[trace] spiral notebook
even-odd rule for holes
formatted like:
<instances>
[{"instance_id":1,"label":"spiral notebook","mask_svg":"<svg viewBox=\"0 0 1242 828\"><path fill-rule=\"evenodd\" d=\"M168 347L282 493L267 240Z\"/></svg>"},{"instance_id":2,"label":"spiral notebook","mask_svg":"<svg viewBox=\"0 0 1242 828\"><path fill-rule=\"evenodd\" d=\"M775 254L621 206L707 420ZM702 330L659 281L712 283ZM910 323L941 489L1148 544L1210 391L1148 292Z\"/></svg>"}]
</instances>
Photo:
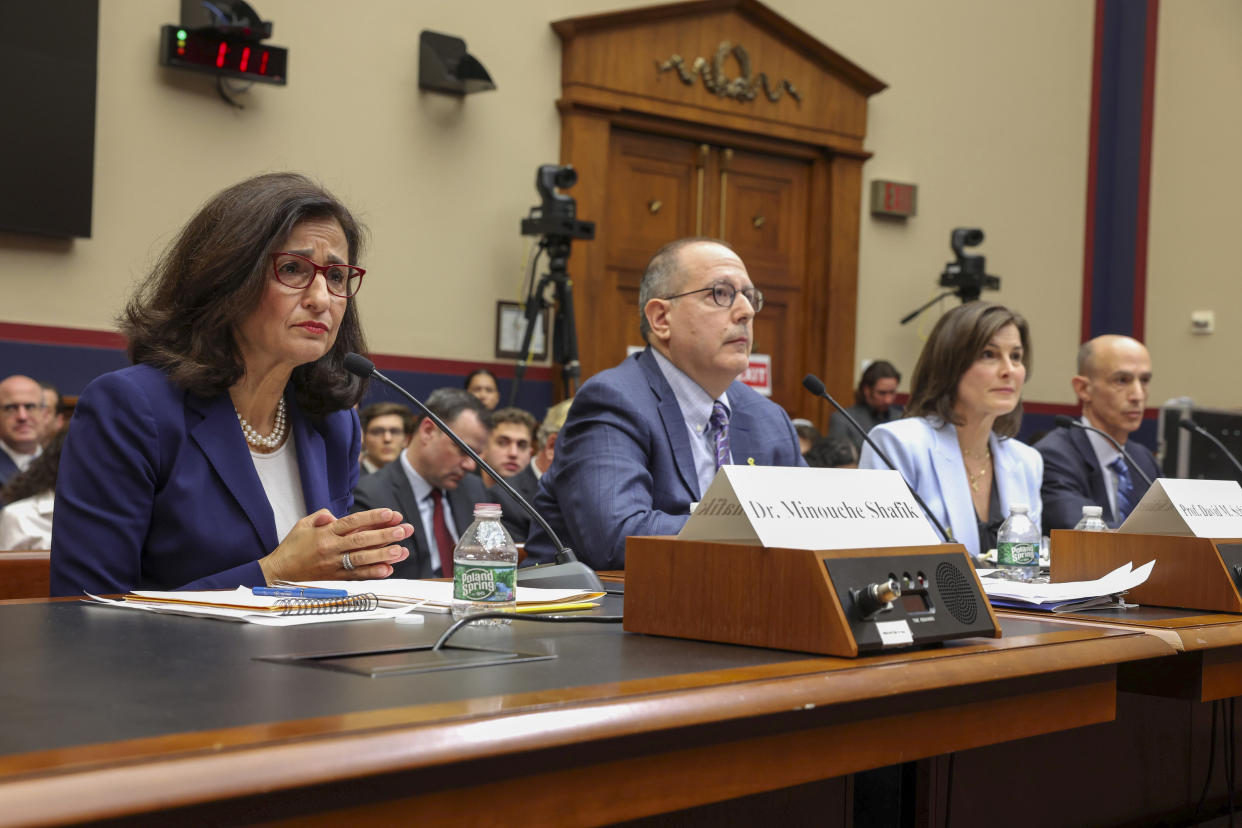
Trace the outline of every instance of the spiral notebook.
<instances>
[{"instance_id":1,"label":"spiral notebook","mask_svg":"<svg viewBox=\"0 0 1242 828\"><path fill-rule=\"evenodd\" d=\"M288 626L320 622L390 618L409 612L410 607L388 608L380 607L377 596L370 593L357 594L342 598L321 599L256 596L245 586L234 590L194 591L135 591L116 601L88 594L89 602L114 607L183 615L214 618L273 626Z\"/></svg>"}]
</instances>

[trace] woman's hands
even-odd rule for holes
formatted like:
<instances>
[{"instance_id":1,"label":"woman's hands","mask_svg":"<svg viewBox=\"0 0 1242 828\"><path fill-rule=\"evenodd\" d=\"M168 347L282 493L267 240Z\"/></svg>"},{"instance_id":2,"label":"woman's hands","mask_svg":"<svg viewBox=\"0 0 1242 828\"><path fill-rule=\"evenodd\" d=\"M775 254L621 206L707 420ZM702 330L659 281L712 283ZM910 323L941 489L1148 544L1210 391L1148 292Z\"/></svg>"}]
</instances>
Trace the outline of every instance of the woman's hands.
<instances>
[{"instance_id":1,"label":"woman's hands","mask_svg":"<svg viewBox=\"0 0 1242 828\"><path fill-rule=\"evenodd\" d=\"M401 514L390 509L385 508L364 511L337 518L324 508L298 521L277 548L258 562L269 585L279 580L294 581L344 579L381 579L393 574L393 564L406 558L409 551L398 544L413 534L413 526L403 522ZM344 568L344 556L348 552L353 569Z\"/></svg>"}]
</instances>

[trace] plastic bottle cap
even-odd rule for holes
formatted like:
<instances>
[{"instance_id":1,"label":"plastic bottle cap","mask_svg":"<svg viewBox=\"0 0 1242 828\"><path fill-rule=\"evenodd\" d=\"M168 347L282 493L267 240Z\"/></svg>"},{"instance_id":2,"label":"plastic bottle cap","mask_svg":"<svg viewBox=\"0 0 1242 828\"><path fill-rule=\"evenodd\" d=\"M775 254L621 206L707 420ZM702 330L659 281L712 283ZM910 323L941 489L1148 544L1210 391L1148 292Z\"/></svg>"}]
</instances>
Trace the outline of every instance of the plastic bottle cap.
<instances>
[{"instance_id":1,"label":"plastic bottle cap","mask_svg":"<svg viewBox=\"0 0 1242 828\"><path fill-rule=\"evenodd\" d=\"M1028 504L1022 503L1010 503L1010 513L1026 513L1030 510Z\"/></svg>"},{"instance_id":2,"label":"plastic bottle cap","mask_svg":"<svg viewBox=\"0 0 1242 828\"><path fill-rule=\"evenodd\" d=\"M1102 517L1102 506L1084 505L1082 509L1082 513L1084 517Z\"/></svg>"}]
</instances>

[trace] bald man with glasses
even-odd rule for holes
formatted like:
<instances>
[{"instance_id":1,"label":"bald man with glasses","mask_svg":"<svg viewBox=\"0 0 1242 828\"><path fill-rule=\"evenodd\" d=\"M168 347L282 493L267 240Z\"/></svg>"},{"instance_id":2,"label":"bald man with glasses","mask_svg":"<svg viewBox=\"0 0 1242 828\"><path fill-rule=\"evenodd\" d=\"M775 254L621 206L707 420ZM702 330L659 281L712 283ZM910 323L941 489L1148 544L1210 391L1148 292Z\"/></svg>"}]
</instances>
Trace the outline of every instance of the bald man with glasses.
<instances>
[{"instance_id":1,"label":"bald man with glasses","mask_svg":"<svg viewBox=\"0 0 1242 828\"><path fill-rule=\"evenodd\" d=\"M12 375L0 382L0 485L27 467L40 453L46 407L41 386L33 379L20 375Z\"/></svg>"},{"instance_id":2,"label":"bald man with glasses","mask_svg":"<svg viewBox=\"0 0 1242 828\"><path fill-rule=\"evenodd\" d=\"M753 316L763 308L763 293L753 285L743 262L725 242L694 237L673 242L654 254L640 285L640 330L649 347L586 382L575 398L558 439L552 467L541 477L536 505L560 537L583 561L597 569L624 569L625 539L630 535L676 535L688 518L691 503L699 501L720 467L729 464L805 466L795 430L783 409L736 380L747 369L753 338ZM545 531L533 524L526 548L530 562L551 561L555 552Z\"/></svg>"}]
</instances>

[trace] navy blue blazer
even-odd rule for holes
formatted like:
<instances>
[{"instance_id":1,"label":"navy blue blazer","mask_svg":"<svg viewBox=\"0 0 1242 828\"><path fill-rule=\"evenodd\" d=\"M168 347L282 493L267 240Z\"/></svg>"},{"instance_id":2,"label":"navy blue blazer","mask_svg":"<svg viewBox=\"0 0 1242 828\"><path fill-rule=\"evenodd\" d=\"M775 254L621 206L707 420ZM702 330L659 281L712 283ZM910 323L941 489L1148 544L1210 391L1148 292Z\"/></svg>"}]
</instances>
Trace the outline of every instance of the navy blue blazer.
<instances>
[{"instance_id":1,"label":"navy blue blazer","mask_svg":"<svg viewBox=\"0 0 1242 828\"><path fill-rule=\"evenodd\" d=\"M649 348L586 381L575 397L557 441L552 465L542 477L535 505L561 539L584 562L597 569L623 569L626 537L638 535L676 535L688 519L690 504L701 499L687 425L676 398ZM784 410L743 384L735 381L727 390L730 407L730 450L735 464L805 466L795 430ZM552 561L555 549L542 527L532 522L526 545L529 562Z\"/></svg>"},{"instance_id":2,"label":"navy blue blazer","mask_svg":"<svg viewBox=\"0 0 1242 828\"><path fill-rule=\"evenodd\" d=\"M0 486L4 485L11 478L17 474L18 470L17 466L6 452L0 449Z\"/></svg>"},{"instance_id":3,"label":"navy blue blazer","mask_svg":"<svg viewBox=\"0 0 1242 828\"><path fill-rule=\"evenodd\" d=\"M279 545L272 509L263 489L228 394L203 399L172 384L161 370L143 364L101 376L89 385L79 399L60 462L51 556L51 595L68 595L120 593L135 589L211 589L264 584L258 560ZM338 517L348 513L357 476L361 441L358 415L351 408L314 421L300 412L291 388L285 393L307 513L326 508Z\"/></svg>"},{"instance_id":4,"label":"navy blue blazer","mask_svg":"<svg viewBox=\"0 0 1242 828\"><path fill-rule=\"evenodd\" d=\"M1044 505L1044 526L1046 531L1053 529L1072 529L1081 519L1083 505L1098 505L1103 507L1103 519L1110 528L1120 525L1110 506L1104 475L1087 433L1078 428L1061 428L1051 432L1034 446L1043 455L1044 469L1041 491ZM1154 456L1148 448L1134 441L1127 441L1125 448L1138 465L1154 480L1162 475ZM1135 503L1148 489L1144 480L1131 469L1131 478L1135 491Z\"/></svg>"}]
</instances>

